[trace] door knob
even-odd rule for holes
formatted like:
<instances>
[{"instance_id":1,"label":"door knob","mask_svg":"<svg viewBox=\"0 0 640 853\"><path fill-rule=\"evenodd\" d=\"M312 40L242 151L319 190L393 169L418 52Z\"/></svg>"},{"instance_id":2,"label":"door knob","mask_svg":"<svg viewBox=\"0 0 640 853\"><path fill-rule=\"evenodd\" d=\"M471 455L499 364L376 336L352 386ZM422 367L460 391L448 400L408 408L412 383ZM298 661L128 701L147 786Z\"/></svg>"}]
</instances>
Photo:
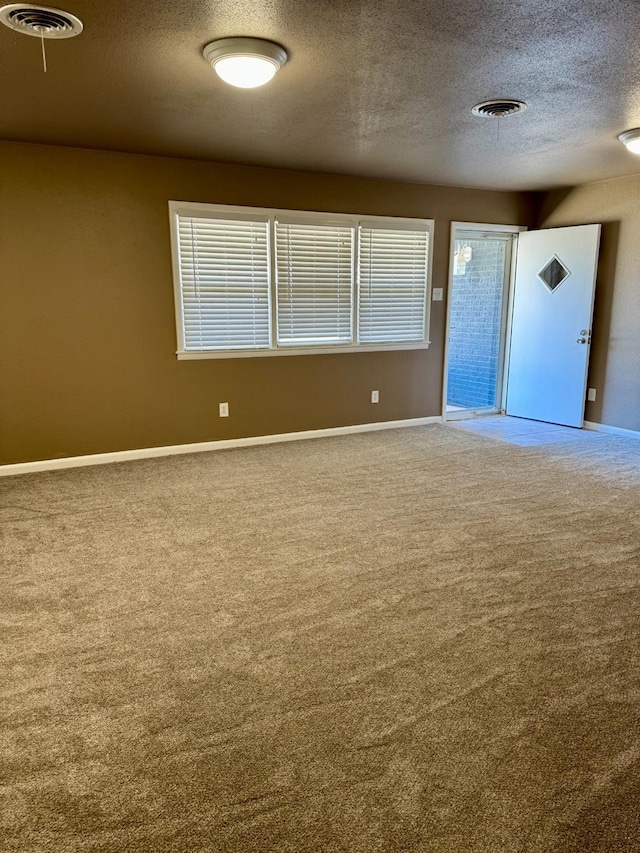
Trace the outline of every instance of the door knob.
<instances>
[{"instance_id":1,"label":"door knob","mask_svg":"<svg viewBox=\"0 0 640 853\"><path fill-rule=\"evenodd\" d=\"M577 343L582 344L586 344L587 342L587 338L583 337L581 337L577 339Z\"/></svg>"},{"instance_id":2,"label":"door knob","mask_svg":"<svg viewBox=\"0 0 640 853\"><path fill-rule=\"evenodd\" d=\"M582 336L586 336L589 335L589 330L587 329L582 329L579 334Z\"/></svg>"}]
</instances>

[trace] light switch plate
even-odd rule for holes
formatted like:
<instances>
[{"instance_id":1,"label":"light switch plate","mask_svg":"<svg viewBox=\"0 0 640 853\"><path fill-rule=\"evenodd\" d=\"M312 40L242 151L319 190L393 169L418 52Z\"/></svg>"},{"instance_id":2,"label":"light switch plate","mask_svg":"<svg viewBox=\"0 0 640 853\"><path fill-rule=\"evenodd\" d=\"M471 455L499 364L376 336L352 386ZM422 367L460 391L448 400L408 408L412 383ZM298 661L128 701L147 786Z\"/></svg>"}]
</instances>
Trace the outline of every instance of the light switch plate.
<instances>
[{"instance_id":1,"label":"light switch plate","mask_svg":"<svg viewBox=\"0 0 640 853\"><path fill-rule=\"evenodd\" d=\"M432 301L443 301L443 297L444 289L442 288L432 288Z\"/></svg>"}]
</instances>

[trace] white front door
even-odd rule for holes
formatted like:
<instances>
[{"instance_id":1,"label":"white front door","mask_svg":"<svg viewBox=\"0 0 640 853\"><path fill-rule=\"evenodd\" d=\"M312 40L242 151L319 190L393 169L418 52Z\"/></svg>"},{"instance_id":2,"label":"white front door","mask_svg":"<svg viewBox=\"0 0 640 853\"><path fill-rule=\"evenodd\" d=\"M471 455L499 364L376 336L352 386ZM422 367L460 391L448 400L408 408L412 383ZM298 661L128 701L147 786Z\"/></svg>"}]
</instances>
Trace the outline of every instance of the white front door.
<instances>
[{"instance_id":1,"label":"white front door","mask_svg":"<svg viewBox=\"0 0 640 853\"><path fill-rule=\"evenodd\" d=\"M516 267L506 401L506 414L576 427L583 425L600 228L597 224L525 232L519 236Z\"/></svg>"}]
</instances>

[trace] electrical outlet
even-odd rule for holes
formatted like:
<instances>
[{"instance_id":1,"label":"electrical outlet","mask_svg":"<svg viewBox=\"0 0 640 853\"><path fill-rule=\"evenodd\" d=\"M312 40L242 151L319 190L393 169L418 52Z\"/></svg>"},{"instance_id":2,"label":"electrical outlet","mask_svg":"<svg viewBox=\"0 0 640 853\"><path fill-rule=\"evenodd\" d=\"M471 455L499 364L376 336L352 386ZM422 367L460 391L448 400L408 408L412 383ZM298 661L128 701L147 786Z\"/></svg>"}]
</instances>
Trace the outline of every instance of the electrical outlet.
<instances>
[{"instance_id":1,"label":"electrical outlet","mask_svg":"<svg viewBox=\"0 0 640 853\"><path fill-rule=\"evenodd\" d=\"M594 388L589 388L588 390L587 399L592 402L596 400L596 389Z\"/></svg>"},{"instance_id":2,"label":"electrical outlet","mask_svg":"<svg viewBox=\"0 0 640 853\"><path fill-rule=\"evenodd\" d=\"M374 389L371 393L371 403L379 403L379 391Z\"/></svg>"},{"instance_id":3,"label":"electrical outlet","mask_svg":"<svg viewBox=\"0 0 640 853\"><path fill-rule=\"evenodd\" d=\"M432 288L432 301L443 301L444 288Z\"/></svg>"},{"instance_id":4,"label":"electrical outlet","mask_svg":"<svg viewBox=\"0 0 640 853\"><path fill-rule=\"evenodd\" d=\"M229 417L229 406L228 402L219 403L219 417Z\"/></svg>"}]
</instances>

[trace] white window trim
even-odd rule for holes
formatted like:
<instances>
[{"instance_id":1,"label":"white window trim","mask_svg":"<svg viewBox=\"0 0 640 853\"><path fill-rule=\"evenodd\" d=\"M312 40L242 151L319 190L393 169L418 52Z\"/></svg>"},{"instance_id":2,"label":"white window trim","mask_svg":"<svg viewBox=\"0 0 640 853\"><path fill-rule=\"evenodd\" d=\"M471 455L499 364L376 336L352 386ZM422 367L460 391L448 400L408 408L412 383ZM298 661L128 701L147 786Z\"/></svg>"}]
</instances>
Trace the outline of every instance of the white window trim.
<instances>
[{"instance_id":1,"label":"white window trim","mask_svg":"<svg viewBox=\"0 0 640 853\"><path fill-rule=\"evenodd\" d=\"M338 353L397 351L427 349L430 344L430 333L434 228L434 219L376 216L213 204L169 201L171 246L177 338L177 348L176 353L178 360L195 360L331 354ZM383 227L385 224L399 230L403 228L409 229L424 228L429 233L425 315L425 338L420 341L361 344L357 343L304 346L278 345L275 332L276 310L274 294L275 266L274 219L302 222L350 224L354 229L354 271L352 303L352 319L354 334L357 327L359 225ZM214 218L221 215L248 220L266 217L269 222L268 254L271 285L269 291L271 340L269 349L221 350L185 350L183 313L178 245L178 216L200 216L205 213Z\"/></svg>"}]
</instances>

